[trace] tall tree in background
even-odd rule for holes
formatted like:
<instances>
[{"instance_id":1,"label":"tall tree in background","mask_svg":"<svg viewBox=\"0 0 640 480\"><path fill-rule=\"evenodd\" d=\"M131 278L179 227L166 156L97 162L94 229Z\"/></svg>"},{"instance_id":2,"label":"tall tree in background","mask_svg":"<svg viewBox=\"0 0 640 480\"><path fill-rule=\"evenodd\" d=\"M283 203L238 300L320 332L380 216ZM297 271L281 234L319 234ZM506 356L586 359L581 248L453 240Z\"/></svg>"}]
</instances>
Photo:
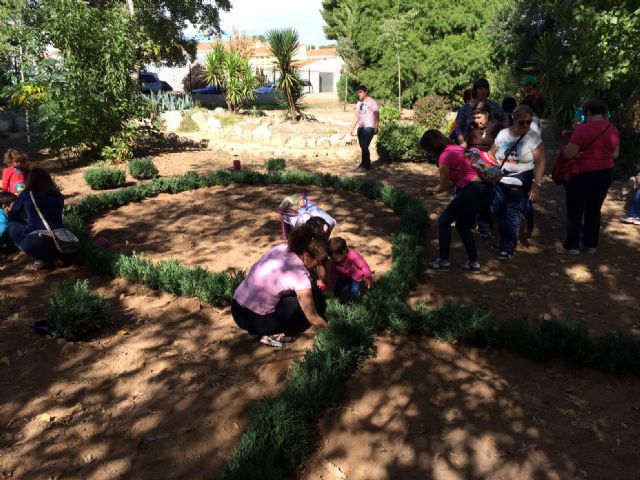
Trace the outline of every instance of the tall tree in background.
<instances>
[{"instance_id":1,"label":"tall tree in background","mask_svg":"<svg viewBox=\"0 0 640 480\"><path fill-rule=\"evenodd\" d=\"M302 95L302 80L297 71L295 60L295 55L300 47L298 32L292 28L284 28L271 30L267 32L267 39L269 51L275 57L277 70L279 76L278 83L278 87L284 94L287 100L290 118L297 121L301 118L298 103Z\"/></svg>"}]
</instances>

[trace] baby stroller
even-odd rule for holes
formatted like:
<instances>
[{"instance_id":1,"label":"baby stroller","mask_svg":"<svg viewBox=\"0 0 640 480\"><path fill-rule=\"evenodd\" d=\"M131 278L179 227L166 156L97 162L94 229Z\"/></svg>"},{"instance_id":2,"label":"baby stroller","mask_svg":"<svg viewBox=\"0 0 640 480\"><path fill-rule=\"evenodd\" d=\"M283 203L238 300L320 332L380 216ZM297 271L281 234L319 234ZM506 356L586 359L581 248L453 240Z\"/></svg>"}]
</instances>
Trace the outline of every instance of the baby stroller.
<instances>
[{"instance_id":1,"label":"baby stroller","mask_svg":"<svg viewBox=\"0 0 640 480\"><path fill-rule=\"evenodd\" d=\"M337 222L327 212L318 207L316 203L307 198L305 193L301 193L288 196L279 204L278 213L280 214L282 231L284 239L287 240L289 232L294 228L304 224L312 217L320 217L326 222L327 226L326 236L328 237L335 226Z\"/></svg>"}]
</instances>

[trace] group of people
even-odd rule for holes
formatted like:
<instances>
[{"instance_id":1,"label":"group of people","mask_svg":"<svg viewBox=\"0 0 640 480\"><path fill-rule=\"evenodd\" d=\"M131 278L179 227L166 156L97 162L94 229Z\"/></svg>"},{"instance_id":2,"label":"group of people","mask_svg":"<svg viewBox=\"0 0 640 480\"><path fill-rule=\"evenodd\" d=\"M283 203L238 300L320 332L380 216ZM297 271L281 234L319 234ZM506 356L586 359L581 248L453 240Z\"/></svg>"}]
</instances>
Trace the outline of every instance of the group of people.
<instances>
[{"instance_id":1,"label":"group of people","mask_svg":"<svg viewBox=\"0 0 640 480\"><path fill-rule=\"evenodd\" d=\"M447 270L451 268L450 256L451 226L454 222L467 252L468 259L461 268L478 274L481 270L472 230L477 226L481 237L492 237L494 221L497 225L498 241L495 245L499 260L511 259L517 248L523 218L529 235L534 227L533 203L540 197L547 162L541 135L541 119L544 109L544 99L538 90L535 77L528 77L523 81L526 94L523 102L518 105L514 98L506 98L501 105L490 99L490 88L487 79L477 79L456 117L455 126L448 137L437 130L427 130L421 140L421 146L428 155L437 159L440 179L438 186L427 190L429 196L454 190L456 195L438 219L439 257L427 263L427 267L436 270ZM612 180L614 161L619 155L620 138L616 128L608 119L608 106L602 101L594 98L583 105L585 121L577 126L561 154L566 159L574 159L580 170L565 183L567 214L567 234L565 240L557 246L558 253L576 255L582 251L592 254L596 253L600 228L600 211ZM483 155L499 164L500 177L487 180L477 166L469 161L470 151ZM627 221L632 222L639 211L630 210Z\"/></svg>"},{"instance_id":2,"label":"group of people","mask_svg":"<svg viewBox=\"0 0 640 480\"><path fill-rule=\"evenodd\" d=\"M65 266L69 259L67 255L60 253L50 231L64 228L62 217L64 200L50 174L43 168L30 168L26 154L18 149L9 149L4 156L5 166L2 175L2 193L0 193L0 253L5 254L18 248L30 257L34 269L39 270Z\"/></svg>"},{"instance_id":3,"label":"group of people","mask_svg":"<svg viewBox=\"0 0 640 480\"><path fill-rule=\"evenodd\" d=\"M330 237L336 221L328 223L322 216L303 218L304 222L291 229L283 230L286 242L273 248L266 253L252 266L247 275L234 293L230 312L237 325L262 343L270 346L281 347L293 341L295 337L312 326L319 330L328 326L325 317L326 305L324 292L330 291L343 303L353 302L364 288L373 288L373 279L371 269L361 254L349 247L342 237Z\"/></svg>"}]
</instances>

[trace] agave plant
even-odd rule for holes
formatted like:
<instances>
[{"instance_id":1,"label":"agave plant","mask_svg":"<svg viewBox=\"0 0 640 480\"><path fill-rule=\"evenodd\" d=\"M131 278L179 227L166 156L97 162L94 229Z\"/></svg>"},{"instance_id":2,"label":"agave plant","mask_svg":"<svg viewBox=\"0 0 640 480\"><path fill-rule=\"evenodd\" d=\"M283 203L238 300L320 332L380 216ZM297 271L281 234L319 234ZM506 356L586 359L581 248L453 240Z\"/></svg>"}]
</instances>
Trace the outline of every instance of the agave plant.
<instances>
[{"instance_id":1,"label":"agave plant","mask_svg":"<svg viewBox=\"0 0 640 480\"><path fill-rule=\"evenodd\" d=\"M298 103L303 94L302 81L297 71L294 58L296 53L300 47L298 32L292 28L287 28L283 29L275 29L267 32L267 37L268 47L275 60L279 75L278 88L283 92L286 98L291 119L299 120L301 116L298 106Z\"/></svg>"}]
</instances>

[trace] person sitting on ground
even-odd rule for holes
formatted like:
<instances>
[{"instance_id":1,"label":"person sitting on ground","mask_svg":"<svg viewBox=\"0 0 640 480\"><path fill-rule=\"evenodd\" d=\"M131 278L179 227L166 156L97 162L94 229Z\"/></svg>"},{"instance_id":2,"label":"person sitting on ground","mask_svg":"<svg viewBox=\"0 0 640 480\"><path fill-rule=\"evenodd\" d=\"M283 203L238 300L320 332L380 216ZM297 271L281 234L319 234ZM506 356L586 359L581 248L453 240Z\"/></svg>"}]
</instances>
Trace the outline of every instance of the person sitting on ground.
<instances>
[{"instance_id":1,"label":"person sitting on ground","mask_svg":"<svg viewBox=\"0 0 640 480\"><path fill-rule=\"evenodd\" d=\"M305 225L292 229L287 242L272 249L265 254L253 265L245 278L234 293L231 308L232 317L238 326L256 338L262 343L271 346L281 347L293 341L293 337L313 326L317 329L325 328L328 324L323 317L326 305L322 292L312 284L310 271L326 261L328 250L328 244L325 238L314 236L310 228Z\"/></svg>"},{"instance_id":2,"label":"person sitting on ground","mask_svg":"<svg viewBox=\"0 0 640 480\"><path fill-rule=\"evenodd\" d=\"M25 188L16 199L8 215L9 222L7 229L10 239L16 247L31 257L35 269L39 270L54 267L63 267L68 259L59 253L54 242L36 209L36 204L52 230L64 228L62 217L64 199L47 171L41 168L35 168L30 171L25 184ZM26 222L22 219L26 216Z\"/></svg>"},{"instance_id":3,"label":"person sitting on ground","mask_svg":"<svg viewBox=\"0 0 640 480\"><path fill-rule=\"evenodd\" d=\"M621 218L621 222L631 224L640 225L640 173L635 176L630 177L623 189L623 194L626 200L625 211L625 215Z\"/></svg>"},{"instance_id":4,"label":"person sitting on ground","mask_svg":"<svg viewBox=\"0 0 640 480\"><path fill-rule=\"evenodd\" d=\"M474 82L472 90L472 100L486 102L489 112L489 119L493 121L497 122L499 128L504 128L508 126L508 119L498 103L489 99L490 93L490 88L489 83L485 78L480 78ZM457 141L461 146L466 147L465 135L469 126L473 121L473 102L471 101L464 104L459 110L456 117L457 130L456 131Z\"/></svg>"},{"instance_id":5,"label":"person sitting on ground","mask_svg":"<svg viewBox=\"0 0 640 480\"><path fill-rule=\"evenodd\" d=\"M2 192L9 193L16 196L20 194L25 187L25 180L28 170L27 156L21 151L17 149L9 149L4 156L4 162L6 166L2 173Z\"/></svg>"},{"instance_id":6,"label":"person sitting on ground","mask_svg":"<svg viewBox=\"0 0 640 480\"><path fill-rule=\"evenodd\" d=\"M432 129L424 133L421 140L421 146L427 154L438 158L440 179L438 187L426 190L427 195L433 195L448 191L455 186L458 190L458 193L440 216L438 221L439 243L439 257L435 260L426 264L427 268L443 271L449 271L451 265L449 260L451 239L451 224L454 222L467 252L468 261L461 265L462 269L475 273L480 273L481 269L477 254L474 238L471 232L477 216L490 202L494 192L494 184L484 181L477 175L470 162L465 155L465 148L457 145L450 145L448 138L438 130Z\"/></svg>"},{"instance_id":7,"label":"person sitting on ground","mask_svg":"<svg viewBox=\"0 0 640 480\"><path fill-rule=\"evenodd\" d=\"M532 123L533 111L527 105L520 105L514 110L513 117L515 122L513 126L502 130L498 135L490 152L502 163L504 176L496 188L493 210L494 217L498 224L500 239L498 246L500 260L507 260L511 258L515 251L519 234L522 208L527 197L532 201L536 201L539 195L542 184L546 162L546 158L542 141L539 135L530 128Z\"/></svg>"},{"instance_id":8,"label":"person sitting on ground","mask_svg":"<svg viewBox=\"0 0 640 480\"><path fill-rule=\"evenodd\" d=\"M329 260L330 258L328 284L333 286L333 290L336 297L340 299L341 303L353 302L359 294L363 283L370 289L373 285L373 277L369 266L360 253L353 249L349 248L346 241L340 237L334 237L329 240Z\"/></svg>"}]
</instances>

